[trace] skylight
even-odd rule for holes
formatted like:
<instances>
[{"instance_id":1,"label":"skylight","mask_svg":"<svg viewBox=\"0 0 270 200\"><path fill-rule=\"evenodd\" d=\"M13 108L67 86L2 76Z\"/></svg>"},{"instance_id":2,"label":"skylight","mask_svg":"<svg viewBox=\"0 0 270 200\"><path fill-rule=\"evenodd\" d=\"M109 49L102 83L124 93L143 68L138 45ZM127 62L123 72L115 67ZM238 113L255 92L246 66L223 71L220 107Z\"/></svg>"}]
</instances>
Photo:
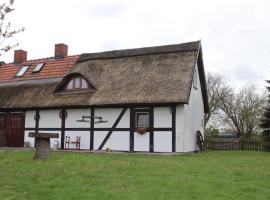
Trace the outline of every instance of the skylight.
<instances>
[{"instance_id":1,"label":"skylight","mask_svg":"<svg viewBox=\"0 0 270 200\"><path fill-rule=\"evenodd\" d=\"M16 77L20 77L24 75L27 70L28 70L29 66L24 66L17 72Z\"/></svg>"},{"instance_id":2,"label":"skylight","mask_svg":"<svg viewBox=\"0 0 270 200\"><path fill-rule=\"evenodd\" d=\"M40 72L45 63L38 63L35 67L32 72L35 73Z\"/></svg>"}]
</instances>

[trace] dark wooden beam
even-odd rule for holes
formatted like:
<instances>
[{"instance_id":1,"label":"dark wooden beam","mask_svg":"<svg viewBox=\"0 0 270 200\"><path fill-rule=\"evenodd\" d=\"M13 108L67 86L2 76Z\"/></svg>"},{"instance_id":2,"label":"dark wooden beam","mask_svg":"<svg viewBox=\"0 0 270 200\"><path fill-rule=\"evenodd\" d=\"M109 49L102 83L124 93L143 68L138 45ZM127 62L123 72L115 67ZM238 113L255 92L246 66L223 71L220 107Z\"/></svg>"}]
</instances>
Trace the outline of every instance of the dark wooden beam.
<instances>
[{"instance_id":1,"label":"dark wooden beam","mask_svg":"<svg viewBox=\"0 0 270 200\"><path fill-rule=\"evenodd\" d=\"M130 138L129 136L130 140L130 144L129 151L132 152L134 151L134 139L135 123L135 117L134 108L130 108Z\"/></svg>"},{"instance_id":2,"label":"dark wooden beam","mask_svg":"<svg viewBox=\"0 0 270 200\"><path fill-rule=\"evenodd\" d=\"M172 106L171 108L172 114L172 152L175 152L176 150L176 106Z\"/></svg>"},{"instance_id":3,"label":"dark wooden beam","mask_svg":"<svg viewBox=\"0 0 270 200\"><path fill-rule=\"evenodd\" d=\"M154 123L154 107L152 107L150 108L149 117L150 117L149 122L149 150L150 152L154 152L154 129L153 131Z\"/></svg>"},{"instance_id":4,"label":"dark wooden beam","mask_svg":"<svg viewBox=\"0 0 270 200\"><path fill-rule=\"evenodd\" d=\"M95 118L94 120L95 113L95 109L91 107L91 116L90 121L91 119L90 124L90 150L94 150L94 122Z\"/></svg>"},{"instance_id":5,"label":"dark wooden beam","mask_svg":"<svg viewBox=\"0 0 270 200\"><path fill-rule=\"evenodd\" d=\"M65 123L67 115L67 113L65 109L63 109L60 111L61 125L61 149L64 149L65 135Z\"/></svg>"}]
</instances>

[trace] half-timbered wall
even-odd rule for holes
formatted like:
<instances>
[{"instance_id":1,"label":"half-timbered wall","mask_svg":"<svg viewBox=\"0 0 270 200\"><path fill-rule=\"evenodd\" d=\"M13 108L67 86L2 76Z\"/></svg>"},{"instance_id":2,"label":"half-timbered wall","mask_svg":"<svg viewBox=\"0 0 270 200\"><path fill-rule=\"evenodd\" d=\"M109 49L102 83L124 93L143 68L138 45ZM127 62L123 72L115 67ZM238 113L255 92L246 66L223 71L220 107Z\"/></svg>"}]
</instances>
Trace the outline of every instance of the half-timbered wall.
<instances>
[{"instance_id":1,"label":"half-timbered wall","mask_svg":"<svg viewBox=\"0 0 270 200\"><path fill-rule=\"evenodd\" d=\"M25 141L30 142L30 146L34 147L34 139L27 136L29 132L38 130L40 132L59 133L59 139L51 139L51 147L56 140L63 149L65 142L60 140L65 138L65 136L70 136L71 140L75 140L77 136L81 137L81 149L91 150L91 139L93 144L93 150L97 150L101 148L103 150L110 149L116 151L143 151L166 152L170 152L175 151L173 145L177 141L173 136L173 109L170 107L154 107L152 110L153 115L152 120L153 127L147 132L143 134L140 134L134 131L134 138L131 137L131 125L132 127L130 112L130 108L126 109L116 126L112 129L124 108L92 108L94 116L100 117L108 122L104 123L94 123L92 127L90 118L88 122L77 122L84 116L91 116L91 108L81 109L63 109L65 114L64 119L61 119L61 110L52 110L26 111L25 129ZM111 135L108 137L109 130L112 130ZM75 146L70 145L70 148L75 148ZM94 132L91 138L91 135L91 130ZM95 119L94 121L96 122L99 120ZM63 134L61 139L62 132Z\"/></svg>"}]
</instances>

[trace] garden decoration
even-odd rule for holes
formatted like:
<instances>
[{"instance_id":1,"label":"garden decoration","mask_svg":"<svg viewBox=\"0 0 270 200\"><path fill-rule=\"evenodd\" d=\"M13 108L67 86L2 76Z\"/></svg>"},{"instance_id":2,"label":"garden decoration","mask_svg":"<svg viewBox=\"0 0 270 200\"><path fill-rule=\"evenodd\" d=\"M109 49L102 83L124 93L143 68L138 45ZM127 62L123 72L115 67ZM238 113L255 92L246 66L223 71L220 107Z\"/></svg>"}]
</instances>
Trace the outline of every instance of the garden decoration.
<instances>
[{"instance_id":1,"label":"garden decoration","mask_svg":"<svg viewBox=\"0 0 270 200\"><path fill-rule=\"evenodd\" d=\"M34 137L35 139L35 144L36 150L35 154L33 158L35 160L43 160L49 158L51 152L50 147L50 138L59 138L59 134L55 133L44 133L30 132L29 135L29 137Z\"/></svg>"}]
</instances>

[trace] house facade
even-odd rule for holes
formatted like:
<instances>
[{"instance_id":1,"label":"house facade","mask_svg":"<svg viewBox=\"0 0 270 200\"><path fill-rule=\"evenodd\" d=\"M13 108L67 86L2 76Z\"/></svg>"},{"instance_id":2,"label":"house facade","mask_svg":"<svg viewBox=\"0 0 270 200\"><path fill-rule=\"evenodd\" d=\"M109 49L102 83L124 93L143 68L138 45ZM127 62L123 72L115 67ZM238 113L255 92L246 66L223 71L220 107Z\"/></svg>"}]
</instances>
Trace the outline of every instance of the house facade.
<instances>
[{"instance_id":1,"label":"house facade","mask_svg":"<svg viewBox=\"0 0 270 200\"><path fill-rule=\"evenodd\" d=\"M61 149L66 149L68 144L70 149L75 148L75 143L67 144L67 140L75 141L79 137L80 145L79 149L88 150L137 151L148 152L190 152L198 150L196 142L196 133L200 132L203 136L204 113L208 111L208 103L201 45L200 41L181 44L93 53L71 56L67 56L68 48L65 44L56 44L54 57L35 60L27 60L27 52L21 50L15 51L13 63L7 64L2 63L0 67L0 146L21 147L26 144L34 147L34 139L28 136L29 132L59 133L59 139L51 139L52 146L56 141Z\"/></svg>"}]
</instances>

